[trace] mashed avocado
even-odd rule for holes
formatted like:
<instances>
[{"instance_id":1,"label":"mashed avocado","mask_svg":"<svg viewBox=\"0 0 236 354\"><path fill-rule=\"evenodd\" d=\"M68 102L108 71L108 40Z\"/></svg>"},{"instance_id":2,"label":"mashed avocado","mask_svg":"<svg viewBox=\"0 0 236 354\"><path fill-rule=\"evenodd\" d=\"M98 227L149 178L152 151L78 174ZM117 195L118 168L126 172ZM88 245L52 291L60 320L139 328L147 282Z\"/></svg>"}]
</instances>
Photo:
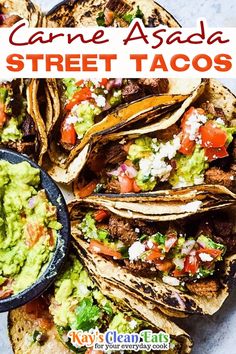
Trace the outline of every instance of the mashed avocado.
<instances>
[{"instance_id":1,"label":"mashed avocado","mask_svg":"<svg viewBox=\"0 0 236 354\"><path fill-rule=\"evenodd\" d=\"M0 87L0 105L1 103L0 111L2 108L7 116L7 119L3 126L0 129L0 142L5 143L10 141L15 142L21 140L23 136L21 131L20 129L20 125L22 124L25 114L25 103L23 99L22 98L19 102L19 99L17 103L20 108L20 114L16 117L15 118L12 114L12 110L10 106L12 99L13 94L11 89L6 87Z\"/></svg>"},{"instance_id":2,"label":"mashed avocado","mask_svg":"<svg viewBox=\"0 0 236 354\"><path fill-rule=\"evenodd\" d=\"M70 255L69 259L64 269L55 284L55 293L50 306L50 313L52 314L54 322L58 327L59 331L61 334L65 333L71 329L82 330L86 331L93 328L97 328L104 332L108 329L113 329L119 332L130 333L135 331L139 331L141 327L145 325L145 322L136 318L129 312L121 312L112 301L107 299L100 291L89 277L88 273L83 267L79 260L74 255Z\"/></svg>"},{"instance_id":3,"label":"mashed avocado","mask_svg":"<svg viewBox=\"0 0 236 354\"><path fill-rule=\"evenodd\" d=\"M169 182L174 188L190 186L198 184L202 184L204 181L204 171L208 168L208 164L206 161L204 149L197 146L191 156L181 155L180 154L175 158L176 164L176 170L169 180Z\"/></svg>"},{"instance_id":4,"label":"mashed avocado","mask_svg":"<svg viewBox=\"0 0 236 354\"><path fill-rule=\"evenodd\" d=\"M0 160L0 272L1 282L0 295L4 297L21 292L33 284L46 268L51 257L56 243L57 231L62 227L57 221L56 209L48 200L44 190L39 190L40 178L40 171L30 166L26 161L18 164L11 164L5 160Z\"/></svg>"},{"instance_id":5,"label":"mashed avocado","mask_svg":"<svg viewBox=\"0 0 236 354\"><path fill-rule=\"evenodd\" d=\"M92 215L92 212L90 212L86 214L85 217L80 225L80 228L85 238L104 240L107 238L108 234L107 230L99 229L96 226L96 222Z\"/></svg>"},{"instance_id":6,"label":"mashed avocado","mask_svg":"<svg viewBox=\"0 0 236 354\"><path fill-rule=\"evenodd\" d=\"M77 121L74 125L78 138L81 139L88 130L93 126L94 122L94 118L101 113L101 109L88 102L83 102L85 103L76 106L73 110L73 115L79 118L78 119Z\"/></svg>"}]
</instances>

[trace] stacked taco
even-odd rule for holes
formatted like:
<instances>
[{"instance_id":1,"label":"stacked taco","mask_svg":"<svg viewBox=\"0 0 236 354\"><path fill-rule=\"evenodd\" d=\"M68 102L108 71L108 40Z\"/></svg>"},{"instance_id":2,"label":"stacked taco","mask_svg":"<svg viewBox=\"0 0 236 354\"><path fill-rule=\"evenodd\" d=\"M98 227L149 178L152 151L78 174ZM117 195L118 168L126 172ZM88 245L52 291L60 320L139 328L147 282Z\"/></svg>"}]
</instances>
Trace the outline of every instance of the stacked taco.
<instances>
[{"instance_id":1,"label":"stacked taco","mask_svg":"<svg viewBox=\"0 0 236 354\"><path fill-rule=\"evenodd\" d=\"M69 206L72 225L72 234L90 271L118 286L122 286L129 291L135 292L139 298L144 298L155 303L160 309L178 316L178 312L212 314L218 310L228 295L236 269L236 246L234 210L209 212L200 216L194 215L186 218L176 219L172 216L168 221L157 221L149 219L139 219L132 216L122 217L115 212L111 212L104 204L99 206L85 200L72 202Z\"/></svg>"},{"instance_id":2,"label":"stacked taco","mask_svg":"<svg viewBox=\"0 0 236 354\"><path fill-rule=\"evenodd\" d=\"M78 258L77 254L73 252L70 256L67 263L55 283L54 287L47 295L30 303L19 309L11 311L9 317L9 331L10 337L15 353L46 353L52 350L58 353L93 353L93 348L88 348L81 346L76 348L72 343L67 333L72 329L87 331L93 328L97 328L102 334L107 330L116 330L120 333L131 333L147 329L151 330L156 333L163 331L170 336L170 349L162 352L164 353L175 354L180 353L185 354L191 351L192 342L188 335L173 323L168 320L166 316L150 305L132 296L121 288L105 282L98 277L93 277L89 275L86 269ZM98 350L94 353L100 353Z\"/></svg>"},{"instance_id":3,"label":"stacked taco","mask_svg":"<svg viewBox=\"0 0 236 354\"><path fill-rule=\"evenodd\" d=\"M79 156L84 147L89 143L92 138L98 139L107 132L124 130L127 125L134 127L148 119L150 121L157 121L167 112L172 111L178 107L183 103L194 88L198 85L200 80L189 80L181 89L180 80L154 79L127 80L125 79L103 79L99 80L91 79L84 80L70 79L66 79L54 81L48 81L48 85L54 84L54 90L51 91L54 112L57 112L59 116L54 118L49 136L49 156L52 162L56 165L54 171L53 166L49 171L52 176L60 182L71 182L75 173L65 172L70 169L74 159ZM68 177L64 180L64 173L68 173ZM62 176L57 177L61 170Z\"/></svg>"},{"instance_id":4,"label":"stacked taco","mask_svg":"<svg viewBox=\"0 0 236 354\"><path fill-rule=\"evenodd\" d=\"M45 130L45 125L38 108L39 103L38 102L39 93L38 88L39 83L38 80L18 79L14 79L11 81L2 81L0 84L0 146L4 148L10 148L27 155L40 164L42 163L42 158L47 149L47 136Z\"/></svg>"}]
</instances>

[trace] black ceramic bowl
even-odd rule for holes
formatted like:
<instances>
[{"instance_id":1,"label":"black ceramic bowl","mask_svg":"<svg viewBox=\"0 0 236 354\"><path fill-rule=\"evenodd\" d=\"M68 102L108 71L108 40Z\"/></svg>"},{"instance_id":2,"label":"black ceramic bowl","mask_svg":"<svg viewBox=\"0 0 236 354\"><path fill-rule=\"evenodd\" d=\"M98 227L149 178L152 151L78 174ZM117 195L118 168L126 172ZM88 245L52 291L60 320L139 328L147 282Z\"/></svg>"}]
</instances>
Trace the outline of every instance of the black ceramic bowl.
<instances>
[{"instance_id":1,"label":"black ceramic bowl","mask_svg":"<svg viewBox=\"0 0 236 354\"><path fill-rule=\"evenodd\" d=\"M50 176L37 165L28 158L13 151L5 149L0 149L0 160L5 160L14 164L26 161L32 166L40 170L41 182L40 187L46 191L48 199L50 200L53 205L57 207L58 221L64 226L58 233L57 243L51 260L46 270L37 280L33 285L21 292L8 298L0 300L0 312L4 312L19 307L41 295L52 283L64 262L69 247L70 231L70 226L69 217L65 200L60 190Z\"/></svg>"}]
</instances>

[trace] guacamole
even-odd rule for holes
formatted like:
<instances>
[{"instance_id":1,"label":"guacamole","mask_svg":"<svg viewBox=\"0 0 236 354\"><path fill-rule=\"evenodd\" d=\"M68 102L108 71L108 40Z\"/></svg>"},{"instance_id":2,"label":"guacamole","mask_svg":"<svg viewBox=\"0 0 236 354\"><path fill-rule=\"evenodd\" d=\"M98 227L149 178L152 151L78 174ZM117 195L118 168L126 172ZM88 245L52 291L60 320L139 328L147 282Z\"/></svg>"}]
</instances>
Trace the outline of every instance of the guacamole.
<instances>
[{"instance_id":1,"label":"guacamole","mask_svg":"<svg viewBox=\"0 0 236 354\"><path fill-rule=\"evenodd\" d=\"M30 163L24 162L17 164L12 164L4 160L0 160L0 298L5 298L20 292L31 286L46 269L54 251L57 239L57 231L61 229L62 225L57 221L57 214L56 207L51 204L48 200L45 191L40 189L40 173L39 169L31 167Z\"/></svg>"}]
</instances>

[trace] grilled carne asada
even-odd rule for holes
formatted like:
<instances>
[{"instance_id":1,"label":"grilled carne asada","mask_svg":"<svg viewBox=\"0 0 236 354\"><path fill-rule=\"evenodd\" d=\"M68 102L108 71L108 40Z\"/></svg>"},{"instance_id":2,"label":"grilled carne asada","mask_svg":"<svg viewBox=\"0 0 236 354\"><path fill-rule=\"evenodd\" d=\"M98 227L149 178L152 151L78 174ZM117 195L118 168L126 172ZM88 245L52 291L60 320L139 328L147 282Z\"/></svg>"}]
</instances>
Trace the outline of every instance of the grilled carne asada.
<instances>
[{"instance_id":1,"label":"grilled carne asada","mask_svg":"<svg viewBox=\"0 0 236 354\"><path fill-rule=\"evenodd\" d=\"M80 218L76 217L73 223L73 235L77 234L88 243L88 249L90 253L102 255L135 275L154 279L161 278L164 283L171 285L183 291L206 297L216 296L221 288L221 283L217 277L217 273L225 257L235 252L236 241L233 221L227 217L227 214L210 214L201 218L195 217L179 221L163 222L137 221L123 218L112 213L105 209L82 210ZM224 220L222 227L220 220ZM228 244L231 237L231 245Z\"/></svg>"}]
</instances>

